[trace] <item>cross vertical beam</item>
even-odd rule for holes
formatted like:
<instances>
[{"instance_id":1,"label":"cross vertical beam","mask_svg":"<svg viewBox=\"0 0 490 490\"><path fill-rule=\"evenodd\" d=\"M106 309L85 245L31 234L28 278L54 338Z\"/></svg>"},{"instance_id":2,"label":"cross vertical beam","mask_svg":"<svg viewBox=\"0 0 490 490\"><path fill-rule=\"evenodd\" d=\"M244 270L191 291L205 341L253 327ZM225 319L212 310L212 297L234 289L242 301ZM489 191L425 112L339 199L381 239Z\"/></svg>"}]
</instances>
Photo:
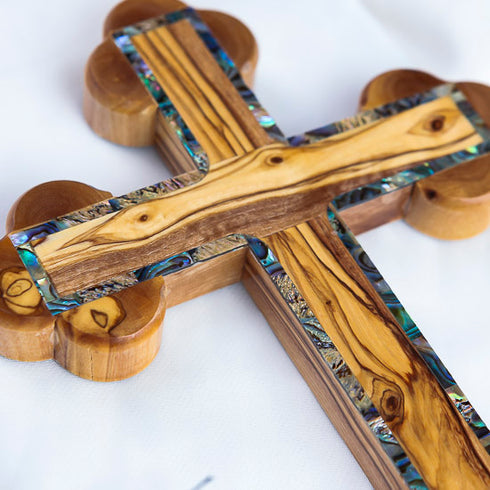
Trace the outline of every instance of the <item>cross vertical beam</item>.
<instances>
[{"instance_id":1,"label":"cross vertical beam","mask_svg":"<svg viewBox=\"0 0 490 490\"><path fill-rule=\"evenodd\" d=\"M302 306L312 311L323 328L323 333L330 337L362 389L368 397L391 430L392 440L397 434L412 463L401 469L402 479L394 470L379 480L388 486L394 482L401 486L403 482L412 483L406 469L410 467L410 475L421 476L429 486L451 484L455 480L445 477L455 465L462 468L462 475L475 485L488 483L488 463L476 438L464 423L400 328L351 260L330 228L330 222L323 217L310 220L267 237L265 241L279 258L293 284L300 289L306 301ZM427 392L436 394L435 424L437 430L444 421L457 431L458 441L443 439L442 443L450 445L449 456L433 467L427 455L433 456L440 442L430 423L418 425L427 398ZM249 151L250 140L241 125L233 126L214 153L209 142L211 155L217 159L226 154L238 156ZM365 334L366 325L374 325L395 347L402 360L401 372L396 371L396 362L391 353L379 349L381 341L374 336ZM457 140L443 141L447 149L458 150L481 142L477 135L463 132L460 136L466 146L451 147ZM219 180L223 175L215 172L229 172L225 163L215 162L210 157L211 179ZM452 123L457 120L452 108L438 106L437 115ZM213 117L223 121L231 115L225 104ZM168 46L173 40L157 33L154 44L165 38ZM271 154L270 163L282 164L283 158ZM188 121L190 129L197 134L200 123ZM423 125L411 127L412 132L422 132L428 129ZM430 380L417 390L415 395L410 391L422 381ZM382 468L387 460L380 451L378 460ZM372 172L370 178L379 178L381 169ZM343 140L341 135L328 141L334 143ZM278 286L273 282L267 285L272 292ZM142 214L143 224L152 215ZM223 93L217 97L219 103L227 96ZM437 120L433 118L422 121L427 124ZM350 134L362 134L363 127ZM328 329L324 322L334 325L334 329ZM176 88L174 98L182 96ZM137 196L128 196L127 201L135 200ZM229 167L230 172L237 169L238 165ZM260 245L252 241L252 250ZM121 204L114 199L109 205ZM199 112L188 111L190 117ZM358 323L359 316L367 321ZM406 165L414 161L401 160ZM200 188L196 180L195 187L191 191ZM248 272L253 270L248 260ZM347 190L353 183L345 183ZM345 340L349 333L351 342ZM322 336L322 328L316 334ZM470 451L471 458L464 457ZM203 130L203 139L208 130Z\"/></svg>"}]
</instances>

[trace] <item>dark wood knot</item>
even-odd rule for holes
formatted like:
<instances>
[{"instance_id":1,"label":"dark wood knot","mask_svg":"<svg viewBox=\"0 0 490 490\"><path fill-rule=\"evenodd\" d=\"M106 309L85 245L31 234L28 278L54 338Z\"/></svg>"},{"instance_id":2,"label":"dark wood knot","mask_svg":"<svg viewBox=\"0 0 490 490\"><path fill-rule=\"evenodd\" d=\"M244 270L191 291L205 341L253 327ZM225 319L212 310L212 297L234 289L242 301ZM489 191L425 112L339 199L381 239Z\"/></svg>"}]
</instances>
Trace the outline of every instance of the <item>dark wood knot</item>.
<instances>
[{"instance_id":1,"label":"dark wood knot","mask_svg":"<svg viewBox=\"0 0 490 490\"><path fill-rule=\"evenodd\" d=\"M432 131L436 132L440 131L444 128L445 120L445 116L440 115L433 118L430 123L430 127Z\"/></svg>"}]
</instances>

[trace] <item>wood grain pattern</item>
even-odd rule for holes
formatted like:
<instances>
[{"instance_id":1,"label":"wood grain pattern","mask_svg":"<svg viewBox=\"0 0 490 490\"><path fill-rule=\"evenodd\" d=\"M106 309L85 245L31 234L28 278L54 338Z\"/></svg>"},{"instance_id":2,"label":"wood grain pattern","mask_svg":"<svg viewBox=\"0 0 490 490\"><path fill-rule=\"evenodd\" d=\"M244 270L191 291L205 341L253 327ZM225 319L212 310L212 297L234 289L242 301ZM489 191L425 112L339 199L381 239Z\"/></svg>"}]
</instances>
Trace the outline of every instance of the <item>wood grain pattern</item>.
<instances>
[{"instance_id":1,"label":"wood grain pattern","mask_svg":"<svg viewBox=\"0 0 490 490\"><path fill-rule=\"evenodd\" d=\"M364 275L357 266L325 218L318 218L268 237L265 241L273 250L287 273L300 290L308 304L394 434L430 488L487 488L490 484L490 461L483 447L456 409Z\"/></svg>"},{"instance_id":2,"label":"wood grain pattern","mask_svg":"<svg viewBox=\"0 0 490 490\"><path fill-rule=\"evenodd\" d=\"M155 358L161 343L162 324L166 307L164 280L161 278L151 281L109 297L102 298L64 313L56 318L54 349L54 359L62 366L77 376L96 381L116 381L135 375L146 367Z\"/></svg>"},{"instance_id":3,"label":"wood grain pattern","mask_svg":"<svg viewBox=\"0 0 490 490\"><path fill-rule=\"evenodd\" d=\"M233 60L246 84L250 87L252 86L258 59L258 48L256 40L250 30L238 19L224 12L198 9L199 15L207 25L222 47ZM103 33L104 38L110 35L112 31L134 24L141 21L183 9L188 6L179 0L125 0L114 7L105 19Z\"/></svg>"},{"instance_id":4,"label":"wood grain pattern","mask_svg":"<svg viewBox=\"0 0 490 490\"><path fill-rule=\"evenodd\" d=\"M55 320L44 305L40 295L7 236L0 240L0 356L21 361L39 361L53 358ZM110 193L82 184L68 181L59 181L39 185L25 193L13 204L9 212L6 223L7 232L50 219L58 214L84 206L96 200L101 200L110 197Z\"/></svg>"},{"instance_id":5,"label":"wood grain pattern","mask_svg":"<svg viewBox=\"0 0 490 490\"><path fill-rule=\"evenodd\" d=\"M473 236L485 230L490 221L490 185L487 178L490 166L490 156L486 155L471 163L467 162L453 169L446 170L442 173L428 178L407 188L376 199L360 206L356 206L341 213L342 217L355 233L366 231L386 222L403 218L412 226L423 233L442 239L461 239ZM362 92L359 108L365 110L428 90L444 82L440 79L427 73L415 70L395 70L381 74L371 81ZM487 126L490 126L490 89L479 83L462 82L456 84L479 114Z\"/></svg>"},{"instance_id":6,"label":"wood grain pattern","mask_svg":"<svg viewBox=\"0 0 490 490\"><path fill-rule=\"evenodd\" d=\"M121 292L109 298L103 298L54 318L45 307L30 276L23 266L9 239L5 237L0 244L0 354L9 358L25 361L56 359L58 363L73 373L86 378L101 381L113 381L131 376L140 371L153 360L160 346L161 326L165 311L165 282L161 278ZM59 181L42 184L32 189L19 198L10 210L7 222L7 230L44 221L87 205L101 199L107 199L111 194L77 182Z\"/></svg>"},{"instance_id":7,"label":"wood grain pattern","mask_svg":"<svg viewBox=\"0 0 490 490\"><path fill-rule=\"evenodd\" d=\"M353 405L346 392L305 333L304 328L294 315L279 293L277 288L253 255L248 254L242 280L247 290L273 330L275 334L305 380L321 406L349 448L374 487L378 489L401 489L407 487L401 475L386 453L380 446L379 441L360 414ZM282 245L277 244L276 251Z\"/></svg>"},{"instance_id":8,"label":"wood grain pattern","mask_svg":"<svg viewBox=\"0 0 490 490\"><path fill-rule=\"evenodd\" d=\"M168 308L185 302L208 293L235 283L240 282L247 252L246 247L230 252L205 262L196 265L165 277L166 289L166 299Z\"/></svg>"},{"instance_id":9,"label":"wood grain pattern","mask_svg":"<svg viewBox=\"0 0 490 490\"><path fill-rule=\"evenodd\" d=\"M268 145L272 141L265 131L259 126L250 110L223 71L218 65L189 22L185 20L132 37L133 43L162 86L169 97L207 154L210 162L217 162L247 153L260 146Z\"/></svg>"},{"instance_id":10,"label":"wood grain pattern","mask_svg":"<svg viewBox=\"0 0 490 490\"><path fill-rule=\"evenodd\" d=\"M461 418L412 348L382 304L374 301L373 290L366 292L354 266L338 266L340 253L331 242L330 230L320 219L320 225L304 224L293 229L297 235L283 243L284 231L268 238L278 256L290 257L288 265L303 281L299 281L302 290L308 286L304 281L325 280L323 257L328 252L340 275L345 268L354 285L327 278L334 291L351 286L356 294L335 299L337 310L323 316L325 325L334 317L339 335L344 335L343 320L347 325L346 331L359 340L350 352L357 369L383 414L398 429L397 436L408 438L403 444L412 458L419 459L416 464L433 487L472 487L479 479L482 486L488 481L488 467L474 436L463 423ZM277 289L254 259L249 255L244 274L244 283L287 351L376 488L404 488L405 484L399 473L351 402L278 293ZM265 143L257 141L248 147L242 130L229 133L223 121L235 117L221 107L209 107L214 95L204 83L202 69L194 64L193 58L202 56L194 48L195 39L187 49L181 45L189 38L162 31L168 39L162 40L155 34L142 36L141 50L146 47L145 58L181 112L186 112L186 120L211 157L211 175L229 163L220 161L244 153ZM168 277L168 305L179 303L204 292L237 280L243 261L243 249ZM417 185L382 197L341 213L357 233L404 216L408 206L420 201L416 199ZM397 71L377 77L363 93L362 108L373 107L423 91L443 82L429 75L411 71ZM194 165L161 115L154 129L159 149L175 174L192 170ZM371 320L371 315L379 320L377 326L388 330L383 339L391 342L393 336L404 355L399 359L405 384L389 393L390 386L399 382L392 372L398 369L385 346L380 355L370 352L380 346L373 340L374 346L364 341L367 323L357 324L357 316ZM326 306L332 310L332 301L321 296L325 291L317 291L312 283L308 293L317 310ZM420 395L411 400L412 377L429 382ZM445 186L449 189L459 177L454 173L449 185L432 179L431 188L436 187L439 199L450 194L442 192ZM430 410L431 396L425 396L433 387L436 391L436 414L432 419ZM453 454L445 461L443 451L433 451L440 445L449 441L453 444L449 449ZM266 202L276 214L286 214L291 210L285 205ZM474 162L460 166L460 175L472 175ZM470 99L479 110L486 101L478 89L476 99ZM301 271L296 257L305 254L308 272ZM165 0L145 0L146 8L154 9ZM136 8L137 1L124 2L128 11ZM312 233L315 238L316 251L309 249ZM117 27L131 23L111 20L112 26ZM396 406L400 392L408 401ZM324 205L330 195L326 193L317 200ZM165 50L149 50L165 41ZM350 333L351 322L361 332ZM460 472L454 479L454 463ZM457 427L454 438L449 427ZM327 252L318 253L328 243ZM263 235L268 230L264 227L258 232ZM224 234L222 225L215 228ZM415 356L414 367L409 356ZM397 408L404 413L394 415Z\"/></svg>"},{"instance_id":11,"label":"wood grain pattern","mask_svg":"<svg viewBox=\"0 0 490 490\"><path fill-rule=\"evenodd\" d=\"M37 254L59 293L63 295L101 282L124 272L160 261L182 251L233 233L246 233L257 236L268 235L321 213L327 201L340 193L414 163L445 155L478 143L482 140L449 97L444 97L394 116L305 147L287 147L280 144L269 145L237 158L218 163L202 181L190 187L179 190L166 197L134 206L49 236L36 246ZM442 128L433 130L431 121L443 117L446 122Z\"/></svg>"},{"instance_id":12,"label":"wood grain pattern","mask_svg":"<svg viewBox=\"0 0 490 490\"><path fill-rule=\"evenodd\" d=\"M18 256L8 237L4 237L0 242L0 355L12 359L23 361L40 361L52 358L53 348L54 319L44 305L38 292Z\"/></svg>"},{"instance_id":13,"label":"wood grain pattern","mask_svg":"<svg viewBox=\"0 0 490 490\"><path fill-rule=\"evenodd\" d=\"M126 0L115 7L107 17L104 27L104 40L94 51L86 64L84 91L84 114L88 123L96 133L104 138L119 144L130 146L149 146L154 144L156 130L163 131L156 120L158 114L157 105L147 91L130 65L109 37L111 31L133 24L142 20L180 10L187 6L178 0ZM207 11L198 11L222 45L234 60L245 81L251 86L258 57L257 45L253 36L247 27L235 18L221 12ZM161 142L157 141L157 145L161 147Z\"/></svg>"},{"instance_id":14,"label":"wood grain pattern","mask_svg":"<svg viewBox=\"0 0 490 490\"><path fill-rule=\"evenodd\" d=\"M420 182L415 187L405 213L405 221L417 229L428 235L443 239L464 239L478 234L486 230L490 223L490 158L482 158L459 166L449 171L442 172Z\"/></svg>"}]
</instances>

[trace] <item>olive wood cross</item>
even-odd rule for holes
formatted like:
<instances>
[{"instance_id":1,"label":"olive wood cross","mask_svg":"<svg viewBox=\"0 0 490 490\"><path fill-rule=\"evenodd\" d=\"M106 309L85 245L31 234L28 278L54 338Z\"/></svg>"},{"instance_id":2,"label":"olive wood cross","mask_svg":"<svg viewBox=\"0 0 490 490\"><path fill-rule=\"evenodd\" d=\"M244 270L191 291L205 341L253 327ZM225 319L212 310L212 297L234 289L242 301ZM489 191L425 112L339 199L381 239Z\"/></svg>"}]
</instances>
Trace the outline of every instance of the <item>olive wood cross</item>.
<instances>
[{"instance_id":1,"label":"olive wood cross","mask_svg":"<svg viewBox=\"0 0 490 490\"><path fill-rule=\"evenodd\" d=\"M9 236L51 312L59 314L57 360L79 375L100 379L118 379L137 372L153 358L158 348L158 325L165 307L162 291L173 304L241 279L375 487L389 488L410 486L487 488L490 482L488 430L358 244L339 214L358 232L399 216L414 184L426 176L464 162L465 171L472 174L482 171L475 158L490 151L487 128L468 100L477 108L488 93L483 86L433 86L434 79L426 80L423 92L367 110L355 116L287 140L242 80L239 72L196 13L189 9L168 13L162 1L158 17L140 21L141 7L127 1L114 10L107 22L117 28L88 61L86 111L90 125L106 138L125 144L144 144L153 140L179 177L115 198L88 188L85 202L103 201L33 226L18 219L20 203L13 209L10 230L25 227ZM135 302L156 298L141 333L128 330L112 335L129 314L117 298L129 287L144 288ZM4 300L20 315L33 306L17 303L14 298L25 293L28 277L21 269L10 269L1 276ZM418 216L439 196L432 186L411 197L412 221L428 231L430 224ZM122 114L120 104L140 102L141 86L133 87L135 71L146 87L143 104ZM115 70L125 83L123 95L112 86ZM136 351L124 351L118 342L140 344ZM131 17L131 27L121 28L121 20ZM212 24L223 17L206 14ZM141 360L128 368L136 352Z\"/></svg>"}]
</instances>

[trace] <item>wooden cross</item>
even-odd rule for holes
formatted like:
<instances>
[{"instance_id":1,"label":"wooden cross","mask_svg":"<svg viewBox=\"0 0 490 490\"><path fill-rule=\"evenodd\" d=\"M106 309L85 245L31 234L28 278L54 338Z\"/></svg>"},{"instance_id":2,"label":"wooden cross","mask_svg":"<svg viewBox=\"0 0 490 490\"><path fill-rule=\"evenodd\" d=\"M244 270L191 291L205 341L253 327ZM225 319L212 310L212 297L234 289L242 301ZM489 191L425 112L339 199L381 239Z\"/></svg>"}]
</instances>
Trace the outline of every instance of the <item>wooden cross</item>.
<instances>
[{"instance_id":1,"label":"wooden cross","mask_svg":"<svg viewBox=\"0 0 490 490\"><path fill-rule=\"evenodd\" d=\"M115 297L99 298L97 307L87 301L142 283L130 291L145 287L138 300L161 295L163 279L142 284L143 280L163 275L174 303L238 280L242 276L247 288L374 485L389 488L411 485L487 487L489 482L488 430L392 294L341 219L339 211L357 232L399 215L396 205L406 200L411 186L423 176L467 160L466 170L478 163L472 159L489 151L487 131L461 91L453 86L442 86L288 140L243 83L237 70L193 11L186 10L114 32L115 45L105 41L89 62L87 116L95 129L111 139L126 143L145 142L156 135L156 144L175 171L186 175L115 199L86 189L86 204L103 198L103 202L33 227L21 221L19 206L13 210L10 229L28 227L10 237L52 312L62 313L58 328L58 360L82 376L85 363L92 369L111 361L121 371L101 374L100 379L113 379L141 369L157 353L157 326L165 304L157 300L138 339L147 339L139 352L141 361L125 370L131 355L119 348L118 336L109 336L127 319L128 311ZM146 85L154 100L125 119L116 109L122 98L101 97L94 87L104 87L104 68L114 71L122 59L116 47L122 51ZM4 300L19 314L39 308L24 271L11 269L1 275ZM411 202L413 220L439 196L433 187L419 187ZM466 93L475 106L487 89L475 87ZM87 361L103 345L102 359ZM134 342L134 331L122 331L120 337L130 338ZM124 64L121 73L128 76L129 65Z\"/></svg>"}]
</instances>

